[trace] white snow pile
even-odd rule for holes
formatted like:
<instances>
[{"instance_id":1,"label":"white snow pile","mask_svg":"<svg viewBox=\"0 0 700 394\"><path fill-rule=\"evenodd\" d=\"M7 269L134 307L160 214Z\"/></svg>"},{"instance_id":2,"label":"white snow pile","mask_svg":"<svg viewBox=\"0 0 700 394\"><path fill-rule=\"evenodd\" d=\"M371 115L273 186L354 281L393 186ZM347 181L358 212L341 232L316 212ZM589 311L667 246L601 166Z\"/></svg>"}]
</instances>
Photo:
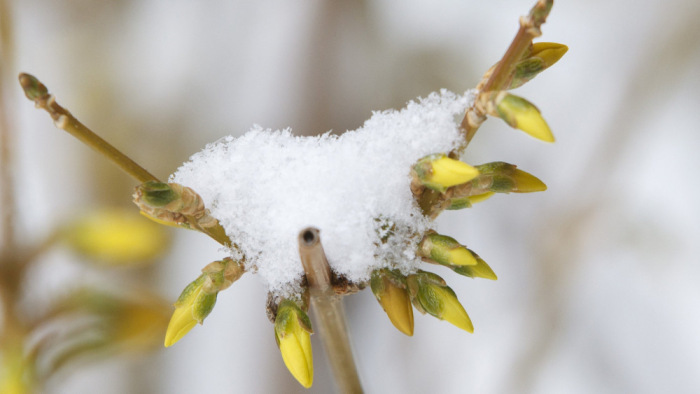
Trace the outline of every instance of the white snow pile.
<instances>
[{"instance_id":1,"label":"white snow pile","mask_svg":"<svg viewBox=\"0 0 700 394\"><path fill-rule=\"evenodd\" d=\"M410 190L410 168L419 159L430 154L450 151L459 140L458 119L473 99L472 92L459 96L444 90L407 104L405 109L376 112L361 128L336 136L328 133L315 137L293 136L290 130L274 131L257 126L238 138L229 136L207 146L184 164L170 177L170 181L189 186L199 193L213 216L218 219L231 239L245 256L247 269L255 271L263 277L271 292L282 297L298 293L303 271L299 256L297 238L301 230L312 225L319 229L324 249L333 270L356 282L368 280L373 268L394 267L407 273L415 270L420 261L415 254L417 243L431 224L420 212ZM235 259L241 257L234 251L229 251Z\"/></svg>"}]
</instances>

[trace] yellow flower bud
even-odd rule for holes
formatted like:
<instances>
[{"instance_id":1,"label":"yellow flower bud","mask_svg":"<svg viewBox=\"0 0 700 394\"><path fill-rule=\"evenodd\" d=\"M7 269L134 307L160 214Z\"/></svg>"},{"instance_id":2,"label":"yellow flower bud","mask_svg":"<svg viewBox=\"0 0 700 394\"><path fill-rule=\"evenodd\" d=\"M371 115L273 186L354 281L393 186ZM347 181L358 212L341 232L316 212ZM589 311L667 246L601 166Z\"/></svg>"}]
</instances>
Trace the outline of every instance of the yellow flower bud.
<instances>
[{"instance_id":1,"label":"yellow flower bud","mask_svg":"<svg viewBox=\"0 0 700 394\"><path fill-rule=\"evenodd\" d=\"M508 89L513 89L521 86L554 64L568 51L568 47L564 45L556 43L541 42L533 44L530 51L521 61L516 64L511 82Z\"/></svg>"},{"instance_id":2,"label":"yellow flower bud","mask_svg":"<svg viewBox=\"0 0 700 394\"><path fill-rule=\"evenodd\" d=\"M194 281L189 284L183 291L175 304L176 309L173 314L170 321L166 332L165 347L170 347L186 335L197 323L201 324L211 311L215 305L218 291L209 293L204 290L204 285L208 283L208 275L202 274Z\"/></svg>"},{"instance_id":3,"label":"yellow flower bud","mask_svg":"<svg viewBox=\"0 0 700 394\"><path fill-rule=\"evenodd\" d=\"M472 254L477 260L477 264L470 266L462 266L450 267L453 271L459 274L473 278L477 277L482 278L493 280L497 280L497 276L488 264L475 253L473 251Z\"/></svg>"},{"instance_id":4,"label":"yellow flower bud","mask_svg":"<svg viewBox=\"0 0 700 394\"><path fill-rule=\"evenodd\" d=\"M538 108L528 101L520 97L505 92L501 92L495 96L495 111L488 111L492 115L497 116L507 122L510 126L521 130L536 138L546 142L554 142L554 138L549 127L543 118Z\"/></svg>"},{"instance_id":5,"label":"yellow flower bud","mask_svg":"<svg viewBox=\"0 0 700 394\"><path fill-rule=\"evenodd\" d=\"M313 382L313 358L310 337L312 332L310 319L293 301L287 300L283 300L280 304L277 311L277 315L275 319L275 336L284 362L289 371L302 386L309 388Z\"/></svg>"},{"instance_id":6,"label":"yellow flower bud","mask_svg":"<svg viewBox=\"0 0 700 394\"><path fill-rule=\"evenodd\" d=\"M531 52L529 57L537 57L543 60L546 68L547 68L553 65L563 57L567 53L568 49L566 45L557 43L547 42L539 42L533 44Z\"/></svg>"},{"instance_id":7,"label":"yellow flower bud","mask_svg":"<svg viewBox=\"0 0 700 394\"><path fill-rule=\"evenodd\" d=\"M433 154L425 157L419 160L413 168L417 177L422 184L429 188L443 193L449 187L465 183L480 175L477 169L461 161L452 159L443 154Z\"/></svg>"},{"instance_id":8,"label":"yellow flower bud","mask_svg":"<svg viewBox=\"0 0 700 394\"><path fill-rule=\"evenodd\" d=\"M169 241L168 235L163 229L136 215L131 210L117 209L103 209L89 214L80 218L66 228L62 235L67 244L80 253L91 259L110 265L127 265L150 262L160 255L167 248Z\"/></svg>"},{"instance_id":9,"label":"yellow flower bud","mask_svg":"<svg viewBox=\"0 0 700 394\"><path fill-rule=\"evenodd\" d=\"M423 313L428 313L441 320L445 320L459 328L471 333L473 332L473 325L468 315L458 300L453 290L447 286L442 278L435 274L423 271L420 271L407 277L407 284L412 301L417 310Z\"/></svg>"},{"instance_id":10,"label":"yellow flower bud","mask_svg":"<svg viewBox=\"0 0 700 394\"><path fill-rule=\"evenodd\" d=\"M373 271L370 284L373 293L395 327L407 336L413 336L414 326L413 312L410 298L405 283L405 278L398 272L385 269Z\"/></svg>"},{"instance_id":11,"label":"yellow flower bud","mask_svg":"<svg viewBox=\"0 0 700 394\"><path fill-rule=\"evenodd\" d=\"M432 233L425 236L419 246L419 251L420 255L440 264L451 266L476 265L477 261L468 249L464 246L460 244L453 238L435 233Z\"/></svg>"},{"instance_id":12,"label":"yellow flower bud","mask_svg":"<svg viewBox=\"0 0 700 394\"><path fill-rule=\"evenodd\" d=\"M538 192L547 190L547 186L539 179L533 175L519 169L515 169L515 172L511 176L515 183L515 188L511 191L521 193Z\"/></svg>"},{"instance_id":13,"label":"yellow flower bud","mask_svg":"<svg viewBox=\"0 0 700 394\"><path fill-rule=\"evenodd\" d=\"M172 316L167 329L164 344L165 347L170 347L181 339L197 324L197 320L193 316L191 305L187 306L177 307Z\"/></svg>"}]
</instances>

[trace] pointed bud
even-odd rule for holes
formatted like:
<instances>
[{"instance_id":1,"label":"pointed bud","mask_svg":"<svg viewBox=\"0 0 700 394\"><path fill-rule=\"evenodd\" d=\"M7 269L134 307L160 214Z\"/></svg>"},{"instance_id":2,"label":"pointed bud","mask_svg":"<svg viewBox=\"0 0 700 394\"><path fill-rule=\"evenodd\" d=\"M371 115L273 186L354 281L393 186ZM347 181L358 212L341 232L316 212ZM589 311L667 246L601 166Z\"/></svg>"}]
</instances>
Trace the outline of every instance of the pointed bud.
<instances>
[{"instance_id":1,"label":"pointed bud","mask_svg":"<svg viewBox=\"0 0 700 394\"><path fill-rule=\"evenodd\" d=\"M165 347L171 346L187 334L197 323L202 324L204 320L212 311L216 303L218 292L225 289L242 276L244 269L242 264L229 258L211 263L202 270L202 274L185 288L174 305L176 309L171 319L166 334Z\"/></svg>"},{"instance_id":2,"label":"pointed bud","mask_svg":"<svg viewBox=\"0 0 700 394\"><path fill-rule=\"evenodd\" d=\"M44 84L40 82L37 78L30 74L24 73L20 73L18 78L21 86L22 87L27 98L33 101L47 97L49 94L48 90Z\"/></svg>"},{"instance_id":3,"label":"pointed bud","mask_svg":"<svg viewBox=\"0 0 700 394\"><path fill-rule=\"evenodd\" d=\"M463 307L459 302L453 290L447 286L442 278L435 274L423 271L420 271L415 274L409 275L406 280L410 296L414 306L422 313L428 313L442 320L445 320L461 329L471 333L473 332L473 326L469 317Z\"/></svg>"},{"instance_id":4,"label":"pointed bud","mask_svg":"<svg viewBox=\"0 0 700 394\"><path fill-rule=\"evenodd\" d=\"M515 172L511 176L515 184L515 188L511 191L515 192L522 193L538 192L547 190L547 186L539 179L533 175L519 169L515 169Z\"/></svg>"},{"instance_id":5,"label":"pointed bud","mask_svg":"<svg viewBox=\"0 0 700 394\"><path fill-rule=\"evenodd\" d=\"M203 316L200 320L195 317L195 309L199 310L198 314L201 318L202 312L202 308L196 308L195 304L202 292L202 287L206 279L206 275L200 275L196 280L187 285L179 297L175 304L176 308L172 316L167 329L164 343L165 347L170 347L184 337L197 323L203 321Z\"/></svg>"},{"instance_id":6,"label":"pointed bud","mask_svg":"<svg viewBox=\"0 0 700 394\"><path fill-rule=\"evenodd\" d=\"M522 98L503 91L494 94L492 103L488 105L488 111L489 115L500 117L502 119L512 127L519 129L536 138L546 142L554 142L554 138L549 127L541 115L537 107L528 101Z\"/></svg>"},{"instance_id":7,"label":"pointed bud","mask_svg":"<svg viewBox=\"0 0 700 394\"><path fill-rule=\"evenodd\" d=\"M523 85L537 75L557 62L569 50L566 45L555 43L542 42L533 44L530 52L520 62L516 64L512 80L509 89L513 89Z\"/></svg>"},{"instance_id":8,"label":"pointed bud","mask_svg":"<svg viewBox=\"0 0 700 394\"><path fill-rule=\"evenodd\" d=\"M468 249L464 246L460 244L453 238L435 233L430 233L424 237L419 246L419 254L424 257L443 265L453 266L476 265L477 261Z\"/></svg>"},{"instance_id":9,"label":"pointed bud","mask_svg":"<svg viewBox=\"0 0 700 394\"><path fill-rule=\"evenodd\" d=\"M382 269L373 271L370 282L371 289L375 296L395 327L407 336L412 336L414 329L413 311L409 295L406 288L405 277L397 271L385 269Z\"/></svg>"},{"instance_id":10,"label":"pointed bud","mask_svg":"<svg viewBox=\"0 0 700 394\"><path fill-rule=\"evenodd\" d=\"M479 180L483 180L490 181L491 184L486 187L493 192L502 193L508 193L512 192L519 193L539 192L547 189L546 185L535 176L519 169L515 165L503 162L491 162L477 166L481 175Z\"/></svg>"},{"instance_id":11,"label":"pointed bud","mask_svg":"<svg viewBox=\"0 0 700 394\"><path fill-rule=\"evenodd\" d=\"M154 181L148 181L136 187L133 197L134 202L145 216L150 218L158 223L173 226L184 226L189 227L192 223L188 223L188 218L194 219L196 225L206 228L216 226L218 222L210 216L204 205L202 198L192 189L176 183L166 183Z\"/></svg>"},{"instance_id":12,"label":"pointed bud","mask_svg":"<svg viewBox=\"0 0 700 394\"><path fill-rule=\"evenodd\" d=\"M450 210L458 210L466 208L470 208L473 204L478 203L484 201L488 199L496 193L493 192L488 192L480 194L471 196L453 198L449 200L450 205L445 209Z\"/></svg>"},{"instance_id":13,"label":"pointed bud","mask_svg":"<svg viewBox=\"0 0 700 394\"><path fill-rule=\"evenodd\" d=\"M275 337L281 353L284 362L289 371L299 382L303 387L308 388L312 385L313 379L313 358L310 337L312 332L310 320L305 312L295 303L289 300L283 300L279 305L275 322Z\"/></svg>"},{"instance_id":14,"label":"pointed bud","mask_svg":"<svg viewBox=\"0 0 700 394\"><path fill-rule=\"evenodd\" d=\"M467 266L450 266L451 269L458 274L473 278L483 278L493 280L497 280L497 276L488 264L475 253L470 250L470 251L477 261L477 265Z\"/></svg>"},{"instance_id":15,"label":"pointed bud","mask_svg":"<svg viewBox=\"0 0 700 394\"><path fill-rule=\"evenodd\" d=\"M433 154L425 157L419 160L413 167L414 173L417 177L420 183L429 188L443 193L449 187L465 183L479 175L478 171L473 167L460 161L452 159L443 154Z\"/></svg>"},{"instance_id":16,"label":"pointed bud","mask_svg":"<svg viewBox=\"0 0 700 394\"><path fill-rule=\"evenodd\" d=\"M549 42L539 42L533 44L529 57L536 57L541 58L544 62L546 68L550 67L560 60L567 52L568 48L566 45L557 43Z\"/></svg>"}]
</instances>

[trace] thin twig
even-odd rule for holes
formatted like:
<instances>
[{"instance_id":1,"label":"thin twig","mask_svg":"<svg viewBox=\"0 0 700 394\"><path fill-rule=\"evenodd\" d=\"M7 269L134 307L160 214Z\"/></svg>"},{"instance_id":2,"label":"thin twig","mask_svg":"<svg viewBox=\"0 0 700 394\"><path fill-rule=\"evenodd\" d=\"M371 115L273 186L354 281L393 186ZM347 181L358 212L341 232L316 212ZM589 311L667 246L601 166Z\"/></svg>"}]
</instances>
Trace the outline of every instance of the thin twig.
<instances>
[{"instance_id":1,"label":"thin twig","mask_svg":"<svg viewBox=\"0 0 700 394\"><path fill-rule=\"evenodd\" d=\"M315 320L318 327L329 362L339 388L342 393L359 393L363 392L353 356L341 297L334 292L331 281L331 271L320 240L319 230L314 228L306 228L299 235L299 252L308 283Z\"/></svg>"},{"instance_id":2,"label":"thin twig","mask_svg":"<svg viewBox=\"0 0 700 394\"><path fill-rule=\"evenodd\" d=\"M27 98L35 102L36 107L46 110L50 115L58 128L64 130L109 159L134 178L141 182L155 181L160 182L158 178L153 175L126 155L100 137L74 117L71 113L56 102L54 96L50 94L46 86L33 76L22 72L19 76L19 80ZM190 227L206 234L219 243L228 247L232 246L231 240L226 235L225 231L217 221L216 225L204 227L200 226L195 219L188 218Z\"/></svg>"},{"instance_id":3,"label":"thin twig","mask_svg":"<svg viewBox=\"0 0 700 394\"><path fill-rule=\"evenodd\" d=\"M157 178L120 151L100 137L80 122L68 111L56 102L54 96L49 93L47 87L33 76L22 72L19 76L19 80L27 98L35 102L36 107L47 111L54 121L57 127L69 133L84 143L109 159L129 174L141 182L154 181L158 181Z\"/></svg>"}]
</instances>

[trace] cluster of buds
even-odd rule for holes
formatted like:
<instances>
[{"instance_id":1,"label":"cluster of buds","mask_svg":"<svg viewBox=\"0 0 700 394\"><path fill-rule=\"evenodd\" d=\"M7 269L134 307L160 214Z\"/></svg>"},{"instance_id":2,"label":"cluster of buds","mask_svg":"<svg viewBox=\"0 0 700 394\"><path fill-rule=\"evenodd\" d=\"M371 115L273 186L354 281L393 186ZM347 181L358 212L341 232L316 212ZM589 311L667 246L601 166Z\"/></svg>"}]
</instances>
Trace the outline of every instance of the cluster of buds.
<instances>
[{"instance_id":1,"label":"cluster of buds","mask_svg":"<svg viewBox=\"0 0 700 394\"><path fill-rule=\"evenodd\" d=\"M424 215L433 220L441 211L468 208L499 193L526 193L544 191L547 187L541 180L509 163L495 162L473 166L459 161L460 150L448 153L437 153L421 158L411 168L411 189ZM413 308L423 314L429 314L471 333L474 329L471 319L453 291L439 275L421 270L405 272L389 267L374 270L369 281L372 292L394 326L405 335L412 336L414 332ZM489 89L485 86L498 64L488 71L478 89L479 93L473 107L468 110L462 126L474 129L489 115L496 117L540 140L554 142L554 137L537 107L523 98L510 94L508 90L519 87L556 62L567 50L566 46L553 43L530 43L529 48L515 64L498 90ZM269 305L268 310L274 325L275 337L285 365L302 386L309 388L313 381L313 360L310 337L313 332L307 312L309 308L308 298L299 300L277 299ZM176 308L167 331L165 345L170 346L179 340L197 323L201 324L214 306L218 292L226 288L243 273L243 265L229 258L211 264L204 269L202 275L186 287L175 304ZM203 230L212 220L198 195L188 188L172 183L147 182L137 188L134 200L145 215L161 223ZM477 254L451 237L428 231L415 246L416 254L426 263L444 266L462 276L495 280L497 276L488 264ZM333 277L331 285L337 294L344 294L337 278ZM392 234L390 223L378 241L385 242ZM471 137L469 131L465 130L467 144ZM352 283L354 287L363 287L366 283ZM541 12L538 4L531 14Z\"/></svg>"},{"instance_id":2,"label":"cluster of buds","mask_svg":"<svg viewBox=\"0 0 700 394\"><path fill-rule=\"evenodd\" d=\"M477 89L482 91L476 101L475 105L481 113L500 118L513 128L517 128L538 139L548 142L554 142L554 137L549 127L536 106L524 98L508 93L507 90L518 88L557 62L568 50L568 46L558 43L543 42L531 44L509 75L508 80L504 85L507 89L498 91L482 90L483 86L499 64L494 65L485 75Z\"/></svg>"}]
</instances>

